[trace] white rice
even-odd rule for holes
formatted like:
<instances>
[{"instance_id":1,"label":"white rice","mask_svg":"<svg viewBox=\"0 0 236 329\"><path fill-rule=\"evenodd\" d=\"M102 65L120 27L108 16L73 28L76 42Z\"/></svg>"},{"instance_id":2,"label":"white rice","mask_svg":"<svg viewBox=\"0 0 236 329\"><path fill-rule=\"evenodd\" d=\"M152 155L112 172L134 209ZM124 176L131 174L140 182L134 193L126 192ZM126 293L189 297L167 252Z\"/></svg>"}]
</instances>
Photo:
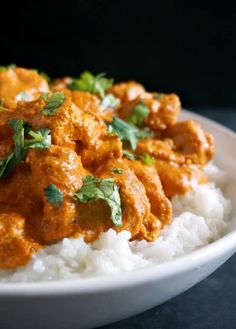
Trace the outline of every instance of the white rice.
<instances>
[{"instance_id":1,"label":"white rice","mask_svg":"<svg viewBox=\"0 0 236 329\"><path fill-rule=\"evenodd\" d=\"M226 180L226 174L212 164L205 168L209 176L210 184L194 186L194 190L182 196L172 198L173 212L173 222L162 229L160 236L155 242L149 243L145 241L140 241L130 242L130 233L126 231L117 234L112 228L107 232L102 234L98 240L91 244L86 244L82 238L74 239L65 238L60 242L37 252L27 266L10 271L0 270L0 281L5 282L21 282L44 281L58 280L88 277L131 271L169 260L179 256L193 251L217 239L224 234L226 228L231 206L229 201L223 195L222 190Z\"/></svg>"}]
</instances>

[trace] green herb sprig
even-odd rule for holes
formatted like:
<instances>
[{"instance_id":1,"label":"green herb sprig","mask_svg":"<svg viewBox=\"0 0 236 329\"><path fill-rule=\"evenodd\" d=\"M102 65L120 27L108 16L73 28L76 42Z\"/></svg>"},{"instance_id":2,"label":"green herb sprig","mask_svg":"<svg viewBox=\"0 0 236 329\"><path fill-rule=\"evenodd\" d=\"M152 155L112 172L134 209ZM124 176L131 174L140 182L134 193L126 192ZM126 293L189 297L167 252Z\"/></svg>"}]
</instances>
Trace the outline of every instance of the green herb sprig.
<instances>
[{"instance_id":1,"label":"green herb sprig","mask_svg":"<svg viewBox=\"0 0 236 329\"><path fill-rule=\"evenodd\" d=\"M149 166L153 165L155 162L155 158L148 154L149 153L145 153L140 155L139 156L139 160L140 160L145 164Z\"/></svg>"},{"instance_id":2,"label":"green herb sprig","mask_svg":"<svg viewBox=\"0 0 236 329\"><path fill-rule=\"evenodd\" d=\"M123 150L123 156L132 161L136 160L140 160L141 161L145 164L149 166L153 165L155 162L155 158L148 154L149 153L144 153L140 155L136 155L129 152L125 150Z\"/></svg>"},{"instance_id":3,"label":"green herb sprig","mask_svg":"<svg viewBox=\"0 0 236 329\"><path fill-rule=\"evenodd\" d=\"M60 208L64 200L63 194L61 192L57 187L56 185L52 184L51 184L44 189L44 193L47 198L48 203L49 203L56 206L56 208Z\"/></svg>"},{"instance_id":4,"label":"green herb sprig","mask_svg":"<svg viewBox=\"0 0 236 329\"><path fill-rule=\"evenodd\" d=\"M47 103L45 105L45 106L42 111L43 114L47 116L54 116L60 108L64 103L66 99L65 94L62 92L57 92L53 93L45 92L47 93L43 93L40 97L40 99Z\"/></svg>"},{"instance_id":5,"label":"green herb sprig","mask_svg":"<svg viewBox=\"0 0 236 329\"><path fill-rule=\"evenodd\" d=\"M127 122L134 125L139 127L143 127L145 120L148 116L149 114L149 109L143 101L138 104L132 109L132 113L126 119Z\"/></svg>"},{"instance_id":6,"label":"green herb sprig","mask_svg":"<svg viewBox=\"0 0 236 329\"><path fill-rule=\"evenodd\" d=\"M5 158L0 160L0 177L6 177L20 162L24 160L27 150L31 148L38 149L45 149L50 148L51 144L51 133L50 129L46 128L39 129L38 131L33 131L29 129L25 125L23 120L13 119L9 121L9 124L15 132L14 136L13 134L14 147L11 151ZM31 137L30 139L26 139L26 137Z\"/></svg>"},{"instance_id":7,"label":"green herb sprig","mask_svg":"<svg viewBox=\"0 0 236 329\"><path fill-rule=\"evenodd\" d=\"M132 153L128 151L124 150L123 151L123 156L127 158L128 159L133 161L137 159L137 157Z\"/></svg>"},{"instance_id":8,"label":"green herb sprig","mask_svg":"<svg viewBox=\"0 0 236 329\"><path fill-rule=\"evenodd\" d=\"M137 143L139 140L149 138L151 135L150 131L147 131L141 130L134 126L116 117L114 117L112 123L108 126L108 130L110 133L114 133L123 141L127 141L130 145L132 150L136 150Z\"/></svg>"},{"instance_id":9,"label":"green herb sprig","mask_svg":"<svg viewBox=\"0 0 236 329\"><path fill-rule=\"evenodd\" d=\"M106 74L105 73L101 73L97 75L96 76L89 72L90 71L86 71L81 74L79 78L75 79L73 79L72 83L68 85L68 88L72 90L77 90L86 91L92 93L97 94L103 99L105 96L105 90L113 86L113 79L109 79L105 78Z\"/></svg>"},{"instance_id":10,"label":"green herb sprig","mask_svg":"<svg viewBox=\"0 0 236 329\"><path fill-rule=\"evenodd\" d=\"M100 179L93 176L88 176L83 179L83 184L80 190L74 195L74 199L82 203L94 202L100 199L105 201L111 209L111 219L115 226L122 226L122 214L121 201L118 187L115 182L113 178Z\"/></svg>"},{"instance_id":11,"label":"green herb sprig","mask_svg":"<svg viewBox=\"0 0 236 329\"><path fill-rule=\"evenodd\" d=\"M123 174L124 173L124 169L120 168L115 168L111 170L111 172L119 174Z\"/></svg>"}]
</instances>

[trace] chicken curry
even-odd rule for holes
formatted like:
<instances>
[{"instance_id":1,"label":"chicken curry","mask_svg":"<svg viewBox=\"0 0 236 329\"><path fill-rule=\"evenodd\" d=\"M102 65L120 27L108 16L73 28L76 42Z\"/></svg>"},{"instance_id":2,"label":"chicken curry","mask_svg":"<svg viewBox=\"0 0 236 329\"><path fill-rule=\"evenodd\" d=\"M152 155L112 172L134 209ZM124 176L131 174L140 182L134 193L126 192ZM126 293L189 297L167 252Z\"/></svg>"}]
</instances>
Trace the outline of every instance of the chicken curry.
<instances>
[{"instance_id":1,"label":"chicken curry","mask_svg":"<svg viewBox=\"0 0 236 329\"><path fill-rule=\"evenodd\" d=\"M214 141L212 136L203 130L197 122L190 120L177 122L181 107L178 95L153 92L147 92L142 85L134 81L113 84L113 80L102 74L95 76L89 72L84 72L77 78L66 77L49 82L45 74L11 65L7 67L0 67L0 268L7 269L24 265L38 249L67 237L83 236L86 242L91 242L97 239L101 233L111 228L117 231L128 230L134 240L152 241L157 239L161 228L172 221L171 197L190 191L196 183L203 184L208 181L203 168L214 155Z\"/></svg>"}]
</instances>

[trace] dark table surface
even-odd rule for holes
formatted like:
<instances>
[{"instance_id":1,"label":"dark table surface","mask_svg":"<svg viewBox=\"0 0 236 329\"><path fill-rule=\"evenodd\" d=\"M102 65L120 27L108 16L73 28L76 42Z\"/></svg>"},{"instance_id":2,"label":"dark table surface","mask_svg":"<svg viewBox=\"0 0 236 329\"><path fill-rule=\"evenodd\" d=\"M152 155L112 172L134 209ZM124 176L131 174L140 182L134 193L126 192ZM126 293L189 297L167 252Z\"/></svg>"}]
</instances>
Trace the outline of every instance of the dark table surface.
<instances>
[{"instance_id":1,"label":"dark table surface","mask_svg":"<svg viewBox=\"0 0 236 329\"><path fill-rule=\"evenodd\" d=\"M236 254L213 274L209 277L183 294L162 305L136 316L101 328L108 329L132 329L130 328L147 329L232 329L236 328ZM236 131L236 109L194 108L192 110L215 120Z\"/></svg>"}]
</instances>

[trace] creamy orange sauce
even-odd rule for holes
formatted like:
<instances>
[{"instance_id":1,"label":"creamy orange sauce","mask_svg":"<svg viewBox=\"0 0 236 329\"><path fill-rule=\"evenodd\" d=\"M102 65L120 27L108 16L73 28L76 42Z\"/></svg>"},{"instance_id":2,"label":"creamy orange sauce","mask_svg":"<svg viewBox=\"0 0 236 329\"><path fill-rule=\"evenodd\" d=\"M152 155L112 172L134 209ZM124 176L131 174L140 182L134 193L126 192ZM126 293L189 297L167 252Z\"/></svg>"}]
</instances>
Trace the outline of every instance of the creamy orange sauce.
<instances>
[{"instance_id":1,"label":"creamy orange sauce","mask_svg":"<svg viewBox=\"0 0 236 329\"><path fill-rule=\"evenodd\" d=\"M101 94L93 91L69 90L72 78L57 79L49 87L47 81L37 72L21 68L6 68L0 75L0 98L3 109L0 113L0 161L4 161L16 145L13 139L14 131L8 121L12 119L23 120L34 131L44 128L49 129L51 134L51 144L49 148L39 149L27 149L25 156L6 177L0 177L0 268L12 268L26 264L37 249L56 242L66 237L84 236L86 242L98 239L100 233L112 228L118 231L129 230L133 239L152 241L158 238L160 228L170 223L172 218L172 208L170 200L173 196L185 193L191 189L195 183L205 184L208 179L202 167L214 156L214 140L210 134L203 131L199 124L191 120L181 122L177 122L181 107L179 97L174 94L167 95L147 92L141 84L133 81L115 84L104 90L106 95L110 94L119 99L117 107L103 108ZM82 187L84 178L89 175L102 179L112 178L119 190L122 212L122 226L116 226L111 219L111 210L106 201L101 199L86 203L81 203L73 197ZM143 121L143 126L137 129L149 129L152 133L149 138L137 140L137 147L133 151L128 142L122 141L120 136L110 132L107 126L115 118L126 120L140 103L145 104L147 113ZM45 115L46 100L42 97L43 92L64 92L65 102L51 115ZM50 203L44 191L51 184L55 185L64 199L60 205ZM145 163L141 157L145 154L152 158L151 163ZM133 160L128 159L124 151L132 152ZM22 92L28 99L21 98Z\"/></svg>"}]
</instances>

